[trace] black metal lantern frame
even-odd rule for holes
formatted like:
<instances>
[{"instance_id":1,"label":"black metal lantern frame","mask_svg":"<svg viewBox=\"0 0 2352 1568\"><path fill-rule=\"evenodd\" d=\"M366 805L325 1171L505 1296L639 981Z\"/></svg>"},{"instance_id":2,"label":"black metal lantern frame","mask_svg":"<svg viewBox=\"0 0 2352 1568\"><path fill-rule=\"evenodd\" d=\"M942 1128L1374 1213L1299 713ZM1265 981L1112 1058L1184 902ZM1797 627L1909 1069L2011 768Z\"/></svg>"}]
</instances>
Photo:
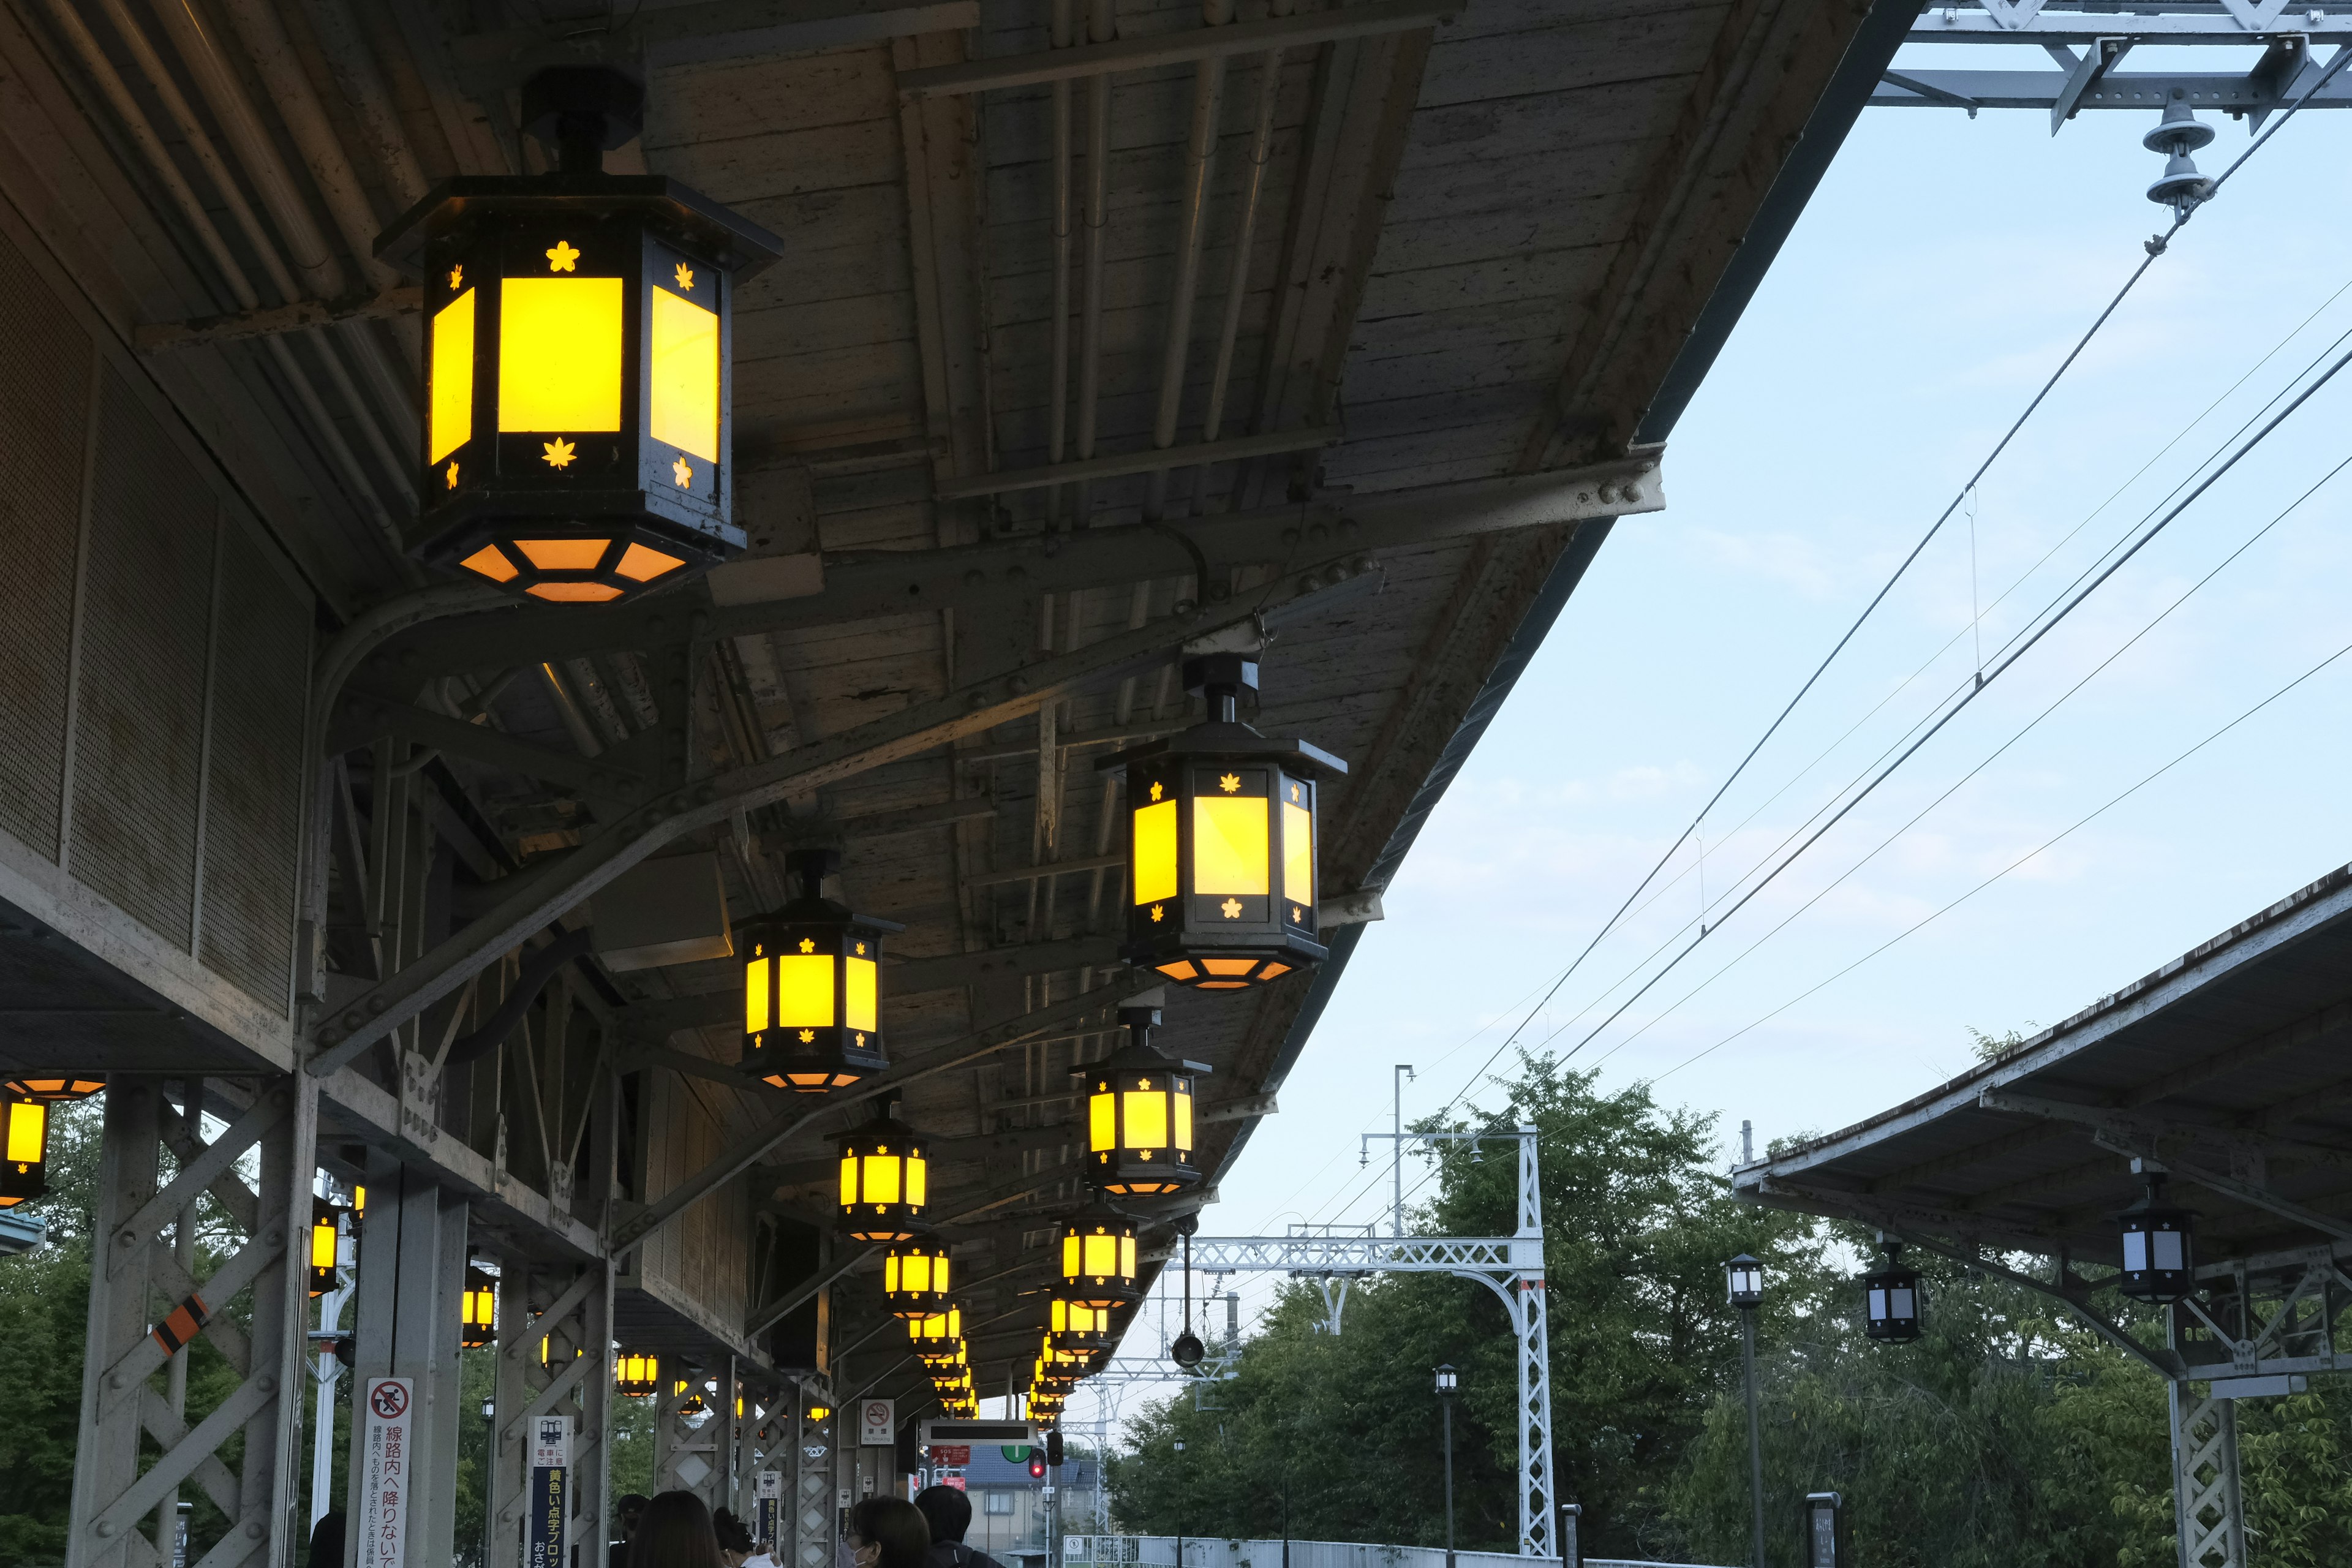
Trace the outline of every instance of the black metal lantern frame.
<instances>
[{"instance_id":1,"label":"black metal lantern frame","mask_svg":"<svg viewBox=\"0 0 2352 1568\"><path fill-rule=\"evenodd\" d=\"M2164 1173L2141 1168L2147 1184L2143 1197L2119 1216L2123 1265L2116 1287L2126 1296L2155 1304L2169 1304L2194 1293L2193 1217L2189 1210L2164 1201Z\"/></svg>"},{"instance_id":2,"label":"black metal lantern frame","mask_svg":"<svg viewBox=\"0 0 2352 1568\"><path fill-rule=\"evenodd\" d=\"M46 1166L48 1124L48 1101L12 1092L0 1090L0 1210L42 1196L46 1192Z\"/></svg>"},{"instance_id":3,"label":"black metal lantern frame","mask_svg":"<svg viewBox=\"0 0 2352 1568\"><path fill-rule=\"evenodd\" d=\"M488 1347L496 1341L496 1301L497 1279L484 1269L469 1263L467 1268L461 1305L460 1343L462 1348L478 1349Z\"/></svg>"},{"instance_id":4,"label":"black metal lantern frame","mask_svg":"<svg viewBox=\"0 0 2352 1568\"><path fill-rule=\"evenodd\" d=\"M562 67L539 72L523 87L524 128L557 150L559 168L539 176L461 176L442 183L377 239L376 255L424 279L427 369L419 485L422 514L408 544L418 557L548 602L595 604L681 580L743 548L731 511L729 323L737 285L782 254L777 237L671 179L604 174L601 154L636 137L643 121L643 87L609 67Z\"/></svg>"},{"instance_id":5,"label":"black metal lantern frame","mask_svg":"<svg viewBox=\"0 0 2352 1568\"><path fill-rule=\"evenodd\" d=\"M801 894L770 914L744 922L736 940L744 967L744 1034L740 1065L745 1072L775 1087L814 1094L845 1088L888 1066L879 1018L882 937L904 931L898 923L855 913L848 907L822 896L822 884L839 866L837 851L817 848L793 851L787 869L801 884Z\"/></svg>"},{"instance_id":6,"label":"black metal lantern frame","mask_svg":"<svg viewBox=\"0 0 2352 1568\"><path fill-rule=\"evenodd\" d=\"M1213 1070L1204 1063L1170 1060L1150 1044L1150 1032L1162 1018L1156 992L1121 1006L1118 1016L1128 1031L1128 1044L1109 1058L1087 1069L1087 1143L1085 1179L1097 1189L1116 1197L1173 1194L1198 1184L1203 1173L1193 1162L1196 1079Z\"/></svg>"},{"instance_id":7,"label":"black metal lantern frame","mask_svg":"<svg viewBox=\"0 0 2352 1568\"><path fill-rule=\"evenodd\" d=\"M951 1262L947 1243L918 1237L892 1244L886 1252L884 1261L883 1295L891 1313L903 1319L921 1319L948 1310Z\"/></svg>"},{"instance_id":8,"label":"black metal lantern frame","mask_svg":"<svg viewBox=\"0 0 2352 1568\"><path fill-rule=\"evenodd\" d=\"M1091 1205L1065 1219L1056 1231L1057 1278L1052 1290L1055 1298L1082 1307L1110 1309L1138 1300L1136 1222L1103 1205Z\"/></svg>"},{"instance_id":9,"label":"black metal lantern frame","mask_svg":"<svg viewBox=\"0 0 2352 1568\"><path fill-rule=\"evenodd\" d=\"M928 1141L897 1120L895 1100L886 1100L872 1119L835 1141L839 1162L838 1201L843 1231L854 1240L870 1243L908 1242L922 1232L922 1215L928 1204Z\"/></svg>"},{"instance_id":10,"label":"black metal lantern frame","mask_svg":"<svg viewBox=\"0 0 2352 1568\"><path fill-rule=\"evenodd\" d=\"M959 1359L963 1342L960 1307L950 1306L943 1311L907 1320L911 1350L926 1364L952 1364Z\"/></svg>"},{"instance_id":11,"label":"black metal lantern frame","mask_svg":"<svg viewBox=\"0 0 2352 1568\"><path fill-rule=\"evenodd\" d=\"M1920 1337L1920 1277L1916 1271L1901 1264L1902 1243L1887 1237L1881 1242L1885 1253L1885 1266L1864 1275L1865 1333L1871 1340L1892 1342L1909 1342Z\"/></svg>"},{"instance_id":12,"label":"black metal lantern frame","mask_svg":"<svg viewBox=\"0 0 2352 1568\"><path fill-rule=\"evenodd\" d=\"M1118 1335L1112 1325L1110 1310L1082 1306L1057 1298L1052 1301L1046 1345L1054 1350L1083 1352L1093 1363L1108 1356L1117 1344Z\"/></svg>"},{"instance_id":13,"label":"black metal lantern frame","mask_svg":"<svg viewBox=\"0 0 2352 1568\"><path fill-rule=\"evenodd\" d=\"M1318 922L1317 811L1319 784L1347 773L1347 763L1304 741L1269 738L1237 719L1240 694L1258 689L1258 664L1239 654L1213 654L1185 660L1185 684L1208 702L1210 720L1168 740L1106 758L1097 767L1124 769L1129 837L1129 914L1124 956L1177 984L1209 990L1238 990L1282 977L1328 957Z\"/></svg>"},{"instance_id":14,"label":"black metal lantern frame","mask_svg":"<svg viewBox=\"0 0 2352 1568\"><path fill-rule=\"evenodd\" d=\"M93 1076L65 1074L41 1074L18 1077L0 1084L0 1089L25 1099L48 1104L74 1102L89 1098L106 1088L104 1079Z\"/></svg>"},{"instance_id":15,"label":"black metal lantern frame","mask_svg":"<svg viewBox=\"0 0 2352 1568\"><path fill-rule=\"evenodd\" d=\"M1743 1253L1725 1264L1727 1304L1743 1310L1750 1310L1761 1305L1764 1289L1764 1268L1759 1259Z\"/></svg>"}]
</instances>

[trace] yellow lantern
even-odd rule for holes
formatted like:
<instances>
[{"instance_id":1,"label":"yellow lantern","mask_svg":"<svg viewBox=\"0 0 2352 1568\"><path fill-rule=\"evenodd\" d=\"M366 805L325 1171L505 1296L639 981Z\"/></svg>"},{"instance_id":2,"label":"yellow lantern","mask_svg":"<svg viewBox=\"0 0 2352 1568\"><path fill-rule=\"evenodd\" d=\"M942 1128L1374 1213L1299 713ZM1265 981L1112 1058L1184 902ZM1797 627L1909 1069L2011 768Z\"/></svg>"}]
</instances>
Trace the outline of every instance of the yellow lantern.
<instances>
[{"instance_id":1,"label":"yellow lantern","mask_svg":"<svg viewBox=\"0 0 2352 1568\"><path fill-rule=\"evenodd\" d=\"M900 924L853 913L847 907L822 896L822 882L838 867L838 852L820 848L795 850L788 857L788 869L800 884L801 894L769 915L746 923L740 937L744 988L743 1071L773 1086L814 1094L846 1087L887 1065L878 1012L881 936L904 931Z\"/></svg>"},{"instance_id":2,"label":"yellow lantern","mask_svg":"<svg viewBox=\"0 0 2352 1568\"><path fill-rule=\"evenodd\" d=\"M1054 1287L1055 1298L1079 1306L1106 1310L1138 1300L1136 1226L1132 1220L1099 1204L1083 1208L1061 1223L1057 1234L1059 1276Z\"/></svg>"},{"instance_id":3,"label":"yellow lantern","mask_svg":"<svg viewBox=\"0 0 2352 1568\"><path fill-rule=\"evenodd\" d=\"M851 1238L873 1244L912 1240L928 1201L928 1164L923 1140L895 1119L895 1103L887 1103L873 1120L840 1138L838 1199L844 1230Z\"/></svg>"},{"instance_id":4,"label":"yellow lantern","mask_svg":"<svg viewBox=\"0 0 2352 1568\"><path fill-rule=\"evenodd\" d=\"M539 1342L538 1358L543 1370L552 1371L556 1365L555 1334L551 1331L541 1334ZM572 1358L577 1361L584 1352L583 1348L574 1345ZM529 1310L535 1320L542 1315L543 1309L533 1307Z\"/></svg>"},{"instance_id":5,"label":"yellow lantern","mask_svg":"<svg viewBox=\"0 0 2352 1568\"><path fill-rule=\"evenodd\" d=\"M1347 773L1344 762L1303 741L1269 739L1237 719L1239 695L1257 689L1257 664L1238 654L1215 654L1185 660L1185 686L1208 700L1210 721L1167 740L1107 758L1098 767L1124 769L1128 809L1129 912L1123 955L1178 984L1210 990L1240 989L1276 979L1328 958L1318 923L1317 820L1318 783Z\"/></svg>"},{"instance_id":6,"label":"yellow lantern","mask_svg":"<svg viewBox=\"0 0 2352 1568\"><path fill-rule=\"evenodd\" d=\"M944 1311L907 1320L912 1352L928 1364L950 1363L960 1358L962 1341L962 1331L960 1308L951 1306Z\"/></svg>"},{"instance_id":7,"label":"yellow lantern","mask_svg":"<svg viewBox=\"0 0 2352 1568\"><path fill-rule=\"evenodd\" d=\"M1055 1363L1042 1352L1033 1366L1032 1389L1053 1393L1064 1393L1075 1386L1079 1377L1078 1370Z\"/></svg>"},{"instance_id":8,"label":"yellow lantern","mask_svg":"<svg viewBox=\"0 0 2352 1568\"><path fill-rule=\"evenodd\" d=\"M307 1291L310 1298L316 1299L337 1289L341 1208L323 1198L314 1197L312 1219L308 1228Z\"/></svg>"},{"instance_id":9,"label":"yellow lantern","mask_svg":"<svg viewBox=\"0 0 2352 1568\"><path fill-rule=\"evenodd\" d=\"M654 1354L638 1352L623 1352L614 1358L614 1384L615 1392L626 1396L640 1397L655 1394L659 1386L658 1358Z\"/></svg>"},{"instance_id":10,"label":"yellow lantern","mask_svg":"<svg viewBox=\"0 0 2352 1568\"><path fill-rule=\"evenodd\" d=\"M950 1287L950 1260L948 1245L939 1241L909 1240L891 1245L885 1255L883 1292L890 1310L898 1317L911 1319L928 1316L945 1309Z\"/></svg>"},{"instance_id":11,"label":"yellow lantern","mask_svg":"<svg viewBox=\"0 0 2352 1568\"><path fill-rule=\"evenodd\" d=\"M497 1279L481 1268L468 1264L462 1295L460 1342L462 1348L479 1349L492 1344L496 1338L496 1303Z\"/></svg>"},{"instance_id":12,"label":"yellow lantern","mask_svg":"<svg viewBox=\"0 0 2352 1568\"><path fill-rule=\"evenodd\" d=\"M1171 1194L1198 1184L1202 1173L1193 1162L1196 1078L1212 1070L1204 1063L1170 1061L1150 1044L1150 1032L1161 1019L1156 991L1121 1006L1118 1017L1129 1032L1129 1045L1088 1070L1087 1181L1099 1190L1117 1197Z\"/></svg>"},{"instance_id":13,"label":"yellow lantern","mask_svg":"<svg viewBox=\"0 0 2352 1568\"><path fill-rule=\"evenodd\" d=\"M1092 1353L1110 1352L1116 1342L1108 1310L1083 1306L1057 1298L1051 1302L1051 1314L1047 1342L1050 1347Z\"/></svg>"},{"instance_id":14,"label":"yellow lantern","mask_svg":"<svg viewBox=\"0 0 2352 1568\"><path fill-rule=\"evenodd\" d=\"M9 1091L0 1091L0 1155L5 1155L5 1163L0 1163L0 1210L44 1195L48 1119L47 1103Z\"/></svg>"},{"instance_id":15,"label":"yellow lantern","mask_svg":"<svg viewBox=\"0 0 2352 1568\"><path fill-rule=\"evenodd\" d=\"M408 542L420 558L543 601L593 605L679 580L743 548L743 534L731 521L730 321L736 286L781 253L776 237L670 179L604 174L601 154L635 138L643 117L643 87L607 67L544 69L523 86L524 127L559 153L557 172L526 176L462 176L442 183L377 239L376 255L423 279L426 331L419 524Z\"/></svg>"},{"instance_id":16,"label":"yellow lantern","mask_svg":"<svg viewBox=\"0 0 2352 1568\"><path fill-rule=\"evenodd\" d=\"M42 1075L16 1078L0 1084L0 1089L26 1099L47 1103L60 1103L82 1100L105 1088L104 1079L94 1077L66 1075Z\"/></svg>"}]
</instances>

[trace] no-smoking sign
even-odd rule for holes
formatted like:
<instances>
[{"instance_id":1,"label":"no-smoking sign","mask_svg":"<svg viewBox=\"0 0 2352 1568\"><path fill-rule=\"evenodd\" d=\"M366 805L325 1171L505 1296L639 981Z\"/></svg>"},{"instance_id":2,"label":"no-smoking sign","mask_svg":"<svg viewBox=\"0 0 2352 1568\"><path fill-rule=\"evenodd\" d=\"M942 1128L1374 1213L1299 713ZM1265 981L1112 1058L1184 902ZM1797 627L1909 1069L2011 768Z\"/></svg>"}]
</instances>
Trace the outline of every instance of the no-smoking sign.
<instances>
[{"instance_id":1,"label":"no-smoking sign","mask_svg":"<svg viewBox=\"0 0 2352 1568\"><path fill-rule=\"evenodd\" d=\"M869 1399L861 1402L859 1408L860 1430L859 1441L862 1446L889 1447L896 1442L895 1401L887 1399Z\"/></svg>"}]
</instances>

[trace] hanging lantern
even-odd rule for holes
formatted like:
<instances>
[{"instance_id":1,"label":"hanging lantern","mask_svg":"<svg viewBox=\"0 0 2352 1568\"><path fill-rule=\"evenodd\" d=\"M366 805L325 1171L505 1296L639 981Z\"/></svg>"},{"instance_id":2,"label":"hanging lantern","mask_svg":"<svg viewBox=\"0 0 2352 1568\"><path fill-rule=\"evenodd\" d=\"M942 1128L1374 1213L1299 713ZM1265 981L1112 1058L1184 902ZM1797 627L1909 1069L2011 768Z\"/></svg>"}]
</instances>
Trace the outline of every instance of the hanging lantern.
<instances>
[{"instance_id":1,"label":"hanging lantern","mask_svg":"<svg viewBox=\"0 0 2352 1568\"><path fill-rule=\"evenodd\" d=\"M307 1294L314 1300L338 1288L338 1268L341 1209L326 1199L314 1196L312 1220L308 1229Z\"/></svg>"},{"instance_id":2,"label":"hanging lantern","mask_svg":"<svg viewBox=\"0 0 2352 1568\"><path fill-rule=\"evenodd\" d=\"M1885 1253L1885 1266L1864 1276L1866 1336L1873 1340L1897 1342L1914 1342L1920 1336L1919 1305L1919 1277L1916 1271L1901 1265L1902 1242L1882 1237L1881 1245Z\"/></svg>"},{"instance_id":3,"label":"hanging lantern","mask_svg":"<svg viewBox=\"0 0 2352 1568\"><path fill-rule=\"evenodd\" d=\"M1743 1253L1725 1264L1728 1304L1743 1310L1752 1310L1760 1305L1763 1296L1763 1267L1759 1259Z\"/></svg>"},{"instance_id":4,"label":"hanging lantern","mask_svg":"<svg viewBox=\"0 0 2352 1568\"><path fill-rule=\"evenodd\" d=\"M637 1352L623 1352L614 1358L614 1388L616 1393L632 1397L642 1397L655 1394L659 1386L658 1358L654 1354Z\"/></svg>"},{"instance_id":5,"label":"hanging lantern","mask_svg":"<svg viewBox=\"0 0 2352 1568\"><path fill-rule=\"evenodd\" d=\"M1329 956L1318 937L1316 833L1318 784L1346 773L1346 763L1304 741L1269 739L1236 718L1240 693L1257 689L1257 662L1238 654L1212 654L1184 661L1185 687L1207 700L1210 720L1174 737L1106 759L1097 766L1124 768L1129 835L1128 941L1121 954L1179 984L1204 989L1239 989L1277 978Z\"/></svg>"},{"instance_id":6,"label":"hanging lantern","mask_svg":"<svg viewBox=\"0 0 2352 1568\"><path fill-rule=\"evenodd\" d=\"M0 1164L0 1210L45 1194L47 1130L47 1104L10 1091L0 1091L0 1154L5 1154L5 1164Z\"/></svg>"},{"instance_id":7,"label":"hanging lantern","mask_svg":"<svg viewBox=\"0 0 2352 1568\"><path fill-rule=\"evenodd\" d=\"M900 924L860 915L822 895L822 882L838 868L838 852L818 848L795 850L788 857L789 874L798 881L801 893L771 914L745 923L739 939L744 967L743 1071L775 1087L816 1094L848 1086L887 1065L878 1018L878 981L882 936L904 931Z\"/></svg>"},{"instance_id":8,"label":"hanging lantern","mask_svg":"<svg viewBox=\"0 0 2352 1568\"><path fill-rule=\"evenodd\" d=\"M1081 1373L1077 1367L1055 1362L1048 1354L1041 1353L1033 1366L1032 1388L1066 1393L1080 1381Z\"/></svg>"},{"instance_id":9,"label":"hanging lantern","mask_svg":"<svg viewBox=\"0 0 2352 1568\"><path fill-rule=\"evenodd\" d=\"M100 1078L67 1075L44 1075L16 1078L0 1084L0 1089L26 1099L47 1103L64 1103L84 1100L104 1089L105 1081Z\"/></svg>"},{"instance_id":10,"label":"hanging lantern","mask_svg":"<svg viewBox=\"0 0 2352 1568\"><path fill-rule=\"evenodd\" d=\"M482 1268L468 1264L462 1295L460 1344L462 1348L478 1349L493 1344L496 1337L496 1279Z\"/></svg>"},{"instance_id":11,"label":"hanging lantern","mask_svg":"<svg viewBox=\"0 0 2352 1568\"><path fill-rule=\"evenodd\" d=\"M557 172L530 176L461 176L443 183L378 237L375 254L423 279L426 333L420 519L407 543L421 559L547 602L596 604L679 581L743 548L743 534L732 522L730 320L737 284L778 257L781 243L766 231L667 177L605 174L601 154L635 138L644 117L642 86L607 67L544 69L522 87L524 127L560 154Z\"/></svg>"},{"instance_id":12,"label":"hanging lantern","mask_svg":"<svg viewBox=\"0 0 2352 1568\"><path fill-rule=\"evenodd\" d=\"M552 1371L557 1363L558 1357L555 1346L556 1333L551 1331L541 1334L539 1342L539 1361L543 1370ZM576 1345L572 1347L572 1360L578 1360L584 1352L583 1348ZM535 1320L543 1315L543 1309L533 1307L529 1310Z\"/></svg>"},{"instance_id":13,"label":"hanging lantern","mask_svg":"<svg viewBox=\"0 0 2352 1568\"><path fill-rule=\"evenodd\" d=\"M886 1102L874 1120L839 1138L839 1205L844 1231L853 1239L874 1244L912 1240L928 1201L928 1165L923 1141L895 1119L896 1102Z\"/></svg>"},{"instance_id":14,"label":"hanging lantern","mask_svg":"<svg viewBox=\"0 0 2352 1568\"><path fill-rule=\"evenodd\" d=\"M1108 1309L1090 1308L1057 1299L1052 1300L1048 1344L1059 1349L1081 1351L1091 1356L1112 1350L1117 1340L1110 1323L1110 1314Z\"/></svg>"},{"instance_id":15,"label":"hanging lantern","mask_svg":"<svg viewBox=\"0 0 2352 1568\"><path fill-rule=\"evenodd\" d=\"M1098 1204L1082 1209L1061 1223L1058 1232L1059 1278L1053 1290L1056 1298L1083 1307L1107 1309L1138 1300L1135 1222Z\"/></svg>"},{"instance_id":16,"label":"hanging lantern","mask_svg":"<svg viewBox=\"0 0 2352 1568\"><path fill-rule=\"evenodd\" d=\"M2124 1294L2152 1304L2169 1304L2193 1294L2192 1216L2188 1211L2163 1200L2164 1173L2142 1169L2147 1184L2142 1199L2121 1215L2122 1271L2116 1286Z\"/></svg>"},{"instance_id":17,"label":"hanging lantern","mask_svg":"<svg viewBox=\"0 0 2352 1568\"><path fill-rule=\"evenodd\" d=\"M925 1317L946 1309L950 1267L949 1247L941 1241L908 1240L892 1245L885 1254L883 1291L889 1309L898 1317L910 1319Z\"/></svg>"},{"instance_id":18,"label":"hanging lantern","mask_svg":"<svg viewBox=\"0 0 2352 1568\"><path fill-rule=\"evenodd\" d=\"M1117 1197L1171 1194L1198 1184L1202 1173L1193 1163L1195 1078L1212 1070L1202 1063L1170 1061L1150 1044L1150 1031L1160 1022L1160 994L1155 990L1121 1006L1118 1017L1128 1031L1128 1045L1088 1070L1087 1181L1099 1190Z\"/></svg>"},{"instance_id":19,"label":"hanging lantern","mask_svg":"<svg viewBox=\"0 0 2352 1568\"><path fill-rule=\"evenodd\" d=\"M833 1415L833 1407L824 1401L813 1399L804 1410L803 1416L805 1421L812 1425L824 1422Z\"/></svg>"},{"instance_id":20,"label":"hanging lantern","mask_svg":"<svg viewBox=\"0 0 2352 1568\"><path fill-rule=\"evenodd\" d=\"M907 1320L912 1351L917 1356L927 1363L953 1360L963 1340L960 1308L950 1306L945 1311Z\"/></svg>"}]
</instances>

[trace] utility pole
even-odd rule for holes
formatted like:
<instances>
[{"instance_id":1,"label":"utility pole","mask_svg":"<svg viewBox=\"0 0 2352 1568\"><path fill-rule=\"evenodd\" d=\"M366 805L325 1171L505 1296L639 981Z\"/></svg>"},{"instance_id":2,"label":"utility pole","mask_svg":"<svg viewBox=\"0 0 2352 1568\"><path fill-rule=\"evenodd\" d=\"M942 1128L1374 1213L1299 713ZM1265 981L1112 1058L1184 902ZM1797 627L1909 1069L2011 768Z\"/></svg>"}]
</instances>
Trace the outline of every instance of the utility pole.
<instances>
[{"instance_id":1,"label":"utility pole","mask_svg":"<svg viewBox=\"0 0 2352 1568\"><path fill-rule=\"evenodd\" d=\"M1392 1074L1394 1095L1392 1120L1392 1237L1402 1237L1402 1086L1404 1081L1414 1079L1414 1068L1409 1064L1397 1064Z\"/></svg>"}]
</instances>

